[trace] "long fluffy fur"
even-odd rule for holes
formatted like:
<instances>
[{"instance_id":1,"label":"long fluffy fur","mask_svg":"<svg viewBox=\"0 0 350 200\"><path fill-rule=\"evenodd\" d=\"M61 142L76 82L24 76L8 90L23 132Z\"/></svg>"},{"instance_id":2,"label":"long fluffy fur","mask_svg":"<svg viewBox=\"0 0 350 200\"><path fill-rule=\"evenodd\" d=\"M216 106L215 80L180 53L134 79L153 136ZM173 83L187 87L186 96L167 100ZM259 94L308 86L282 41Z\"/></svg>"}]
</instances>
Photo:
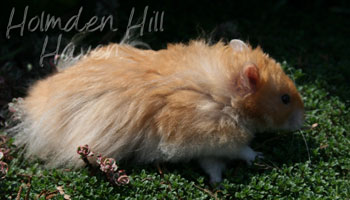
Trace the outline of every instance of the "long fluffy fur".
<instances>
[{"instance_id":1,"label":"long fluffy fur","mask_svg":"<svg viewBox=\"0 0 350 200\"><path fill-rule=\"evenodd\" d=\"M268 71L273 69L276 73L275 82L285 75L277 63L262 52L259 48L254 50L250 48L241 52L235 52L231 47L220 42L214 45L208 45L202 41L194 41L187 45L179 44L169 45L167 49L157 51L137 49L128 45L112 44L91 52L72 66L36 83L30 90L28 95L20 106L24 113L22 122L14 129L17 133L15 140L17 145L25 147L27 157L38 157L46 161L48 167L70 166L78 167L83 164L76 152L77 146L87 144L95 151L118 160L133 158L138 162L171 161L186 160L206 156L235 157L235 153L252 139L254 131L265 128L266 122L260 123L251 112L260 112L251 101L242 101L242 97L235 93L233 82L240 74L245 63L250 62L256 63L261 69L263 81L267 82L271 78Z\"/></svg>"}]
</instances>

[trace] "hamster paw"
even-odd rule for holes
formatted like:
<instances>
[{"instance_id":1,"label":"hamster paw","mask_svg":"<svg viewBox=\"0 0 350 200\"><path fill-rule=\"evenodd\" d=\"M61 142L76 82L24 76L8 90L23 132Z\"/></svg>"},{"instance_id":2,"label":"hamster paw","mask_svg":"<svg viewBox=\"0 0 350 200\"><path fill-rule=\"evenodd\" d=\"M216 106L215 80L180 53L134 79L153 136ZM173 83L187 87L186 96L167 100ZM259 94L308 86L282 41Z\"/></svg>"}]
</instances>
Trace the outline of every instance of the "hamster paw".
<instances>
[{"instance_id":1,"label":"hamster paw","mask_svg":"<svg viewBox=\"0 0 350 200\"><path fill-rule=\"evenodd\" d=\"M243 148L242 148L239 155L240 158L246 161L246 162L249 166L252 165L253 161L255 161L257 159L263 159L264 157L262 152L256 152L248 146L247 146Z\"/></svg>"},{"instance_id":2,"label":"hamster paw","mask_svg":"<svg viewBox=\"0 0 350 200\"><path fill-rule=\"evenodd\" d=\"M265 158L262 152L255 152L257 153L256 158L257 159L264 159Z\"/></svg>"},{"instance_id":3,"label":"hamster paw","mask_svg":"<svg viewBox=\"0 0 350 200\"><path fill-rule=\"evenodd\" d=\"M210 181L209 181L211 185L217 187L215 186L220 185L220 183L222 180L222 172L225 168L225 164L222 160L215 158L202 158L199 162L200 165L203 169L209 176L210 177Z\"/></svg>"}]
</instances>

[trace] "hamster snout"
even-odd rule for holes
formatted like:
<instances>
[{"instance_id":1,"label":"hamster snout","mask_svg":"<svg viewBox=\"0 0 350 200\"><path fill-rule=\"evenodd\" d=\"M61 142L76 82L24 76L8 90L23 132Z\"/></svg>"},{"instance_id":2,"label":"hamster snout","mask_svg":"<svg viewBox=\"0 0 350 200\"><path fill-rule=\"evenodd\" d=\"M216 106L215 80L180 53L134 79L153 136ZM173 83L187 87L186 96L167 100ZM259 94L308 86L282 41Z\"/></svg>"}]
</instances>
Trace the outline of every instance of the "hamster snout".
<instances>
[{"instance_id":1,"label":"hamster snout","mask_svg":"<svg viewBox=\"0 0 350 200\"><path fill-rule=\"evenodd\" d=\"M302 128L303 124L305 120L304 115L304 111L303 109L299 109L294 111L293 112L290 116L286 123L283 125L283 129L290 131L294 131L299 129Z\"/></svg>"}]
</instances>

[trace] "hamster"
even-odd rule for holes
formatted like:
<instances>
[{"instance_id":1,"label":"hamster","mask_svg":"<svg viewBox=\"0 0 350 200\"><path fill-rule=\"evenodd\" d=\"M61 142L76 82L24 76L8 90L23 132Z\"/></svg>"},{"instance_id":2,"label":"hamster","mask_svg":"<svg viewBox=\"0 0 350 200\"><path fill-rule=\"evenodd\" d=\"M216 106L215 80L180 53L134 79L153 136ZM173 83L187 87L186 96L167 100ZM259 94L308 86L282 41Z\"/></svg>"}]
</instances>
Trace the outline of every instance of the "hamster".
<instances>
[{"instance_id":1,"label":"hamster","mask_svg":"<svg viewBox=\"0 0 350 200\"><path fill-rule=\"evenodd\" d=\"M211 184L222 181L222 172L225 168L225 161L233 159L243 159L249 164L262 154L250 149L249 144L256 133L272 130L296 130L302 126L304 119L304 108L302 99L293 82L283 71L280 64L263 52L260 47L254 48L240 40L233 40L228 44L221 42L210 45L201 39L184 44L170 44L165 50L143 50L124 44L112 44L96 49L82 58L72 66L42 80L33 85L20 106L24 113L14 143L25 148L27 158L39 158L45 161L47 167L56 167L69 166L76 168L84 164L76 152L78 146L88 144L93 151L118 160L131 159L138 163L171 162L198 160L200 165L209 176Z\"/></svg>"}]
</instances>

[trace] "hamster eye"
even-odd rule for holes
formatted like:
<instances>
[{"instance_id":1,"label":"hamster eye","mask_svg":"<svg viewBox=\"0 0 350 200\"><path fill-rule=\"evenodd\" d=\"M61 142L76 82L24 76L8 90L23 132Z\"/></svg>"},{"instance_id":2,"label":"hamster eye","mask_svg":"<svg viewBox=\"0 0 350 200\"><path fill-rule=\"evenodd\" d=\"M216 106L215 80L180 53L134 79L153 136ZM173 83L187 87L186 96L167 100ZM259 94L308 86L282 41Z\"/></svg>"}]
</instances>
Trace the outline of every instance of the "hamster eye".
<instances>
[{"instance_id":1,"label":"hamster eye","mask_svg":"<svg viewBox=\"0 0 350 200\"><path fill-rule=\"evenodd\" d=\"M290 96L287 94L285 94L281 96L281 99L284 104L288 104L290 101Z\"/></svg>"}]
</instances>

